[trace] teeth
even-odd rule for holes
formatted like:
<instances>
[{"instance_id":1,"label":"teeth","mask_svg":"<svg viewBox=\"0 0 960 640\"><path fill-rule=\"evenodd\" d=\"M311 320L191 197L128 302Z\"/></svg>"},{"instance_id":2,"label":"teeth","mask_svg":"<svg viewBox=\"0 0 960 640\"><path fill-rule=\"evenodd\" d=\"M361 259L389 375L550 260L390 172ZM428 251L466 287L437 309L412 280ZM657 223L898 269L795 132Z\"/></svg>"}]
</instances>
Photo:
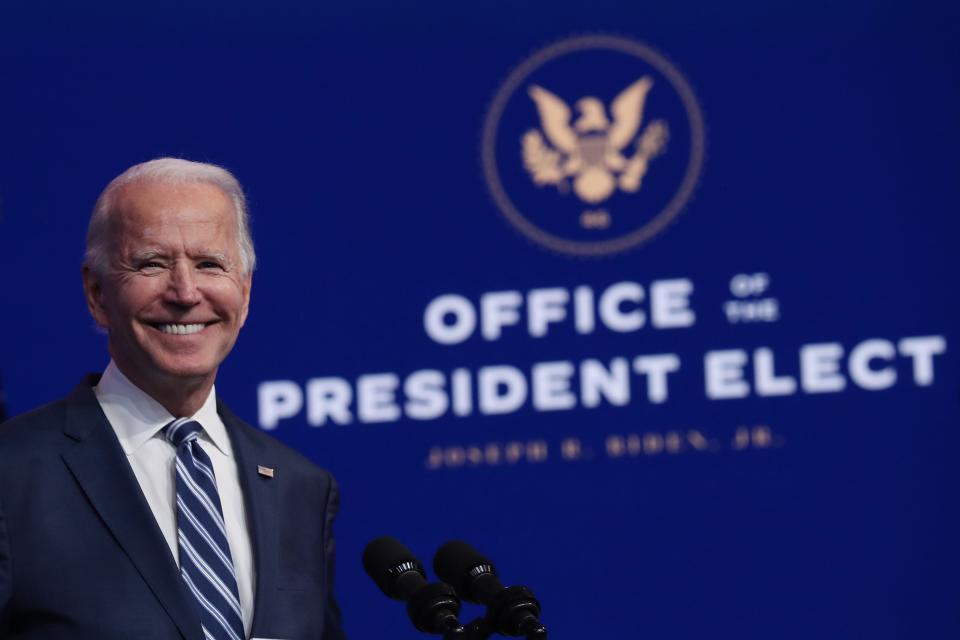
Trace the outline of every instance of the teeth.
<instances>
[{"instance_id":1,"label":"teeth","mask_svg":"<svg viewBox=\"0 0 960 640\"><path fill-rule=\"evenodd\" d=\"M199 324L161 324L158 328L164 333L176 335L188 335L197 333L203 330L206 325L201 323Z\"/></svg>"}]
</instances>

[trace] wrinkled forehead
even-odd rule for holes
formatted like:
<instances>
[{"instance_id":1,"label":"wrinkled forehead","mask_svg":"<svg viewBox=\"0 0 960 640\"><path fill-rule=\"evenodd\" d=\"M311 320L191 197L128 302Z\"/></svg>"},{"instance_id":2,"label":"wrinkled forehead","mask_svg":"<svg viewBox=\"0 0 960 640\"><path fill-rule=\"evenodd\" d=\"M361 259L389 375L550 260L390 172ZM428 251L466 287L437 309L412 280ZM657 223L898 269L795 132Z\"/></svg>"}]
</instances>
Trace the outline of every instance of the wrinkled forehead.
<instances>
[{"instance_id":1,"label":"wrinkled forehead","mask_svg":"<svg viewBox=\"0 0 960 640\"><path fill-rule=\"evenodd\" d=\"M139 181L121 187L115 195L110 218L111 235L114 241L178 238L182 241L200 241L207 242L216 239L224 243L234 243L236 239L236 222L232 199L216 185L201 183L181 184L151 181Z\"/></svg>"}]
</instances>

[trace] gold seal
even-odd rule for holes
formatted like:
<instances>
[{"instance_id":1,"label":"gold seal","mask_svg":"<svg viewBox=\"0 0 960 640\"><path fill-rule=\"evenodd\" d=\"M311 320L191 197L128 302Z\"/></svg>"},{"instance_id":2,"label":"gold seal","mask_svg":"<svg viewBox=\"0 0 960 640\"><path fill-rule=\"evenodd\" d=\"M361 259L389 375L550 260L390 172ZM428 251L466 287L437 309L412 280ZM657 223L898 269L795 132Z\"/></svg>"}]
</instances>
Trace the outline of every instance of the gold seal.
<instances>
[{"instance_id":1,"label":"gold seal","mask_svg":"<svg viewBox=\"0 0 960 640\"><path fill-rule=\"evenodd\" d=\"M515 69L498 89L484 122L482 138L482 161L485 178L496 205L511 224L532 241L554 251L574 256L597 256L618 253L638 246L660 232L678 215L688 201L698 181L704 157L704 131L702 115L692 90L680 72L660 54L636 41L616 36L583 36L563 40L536 53ZM540 227L523 214L504 188L497 162L497 146L501 118L510 98L544 64L570 54L597 50L613 51L637 58L662 76L678 96L685 112L691 148L682 181L665 206L641 225L617 237L598 240L564 238ZM601 205L616 193L640 193L646 173L652 170L659 155L669 152L670 124L664 117L643 123L644 105L655 81L649 74L642 74L623 89L607 107L599 98L587 94L573 103L580 116L548 88L533 83L525 88L541 120L526 130L518 144L523 166L534 186L555 188L560 193L571 192L586 208L578 218L582 229L604 229L610 225L610 215ZM590 78L584 78L584 84L589 86Z\"/></svg>"}]
</instances>

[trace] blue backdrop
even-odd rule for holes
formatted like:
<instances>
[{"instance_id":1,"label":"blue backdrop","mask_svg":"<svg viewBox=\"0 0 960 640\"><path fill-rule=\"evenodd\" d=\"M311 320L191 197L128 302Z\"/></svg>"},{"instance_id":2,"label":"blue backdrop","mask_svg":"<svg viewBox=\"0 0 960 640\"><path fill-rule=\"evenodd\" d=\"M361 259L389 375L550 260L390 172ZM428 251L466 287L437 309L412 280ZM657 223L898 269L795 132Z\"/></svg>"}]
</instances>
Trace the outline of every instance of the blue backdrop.
<instances>
[{"instance_id":1,"label":"blue backdrop","mask_svg":"<svg viewBox=\"0 0 960 640\"><path fill-rule=\"evenodd\" d=\"M333 471L342 485L337 588L353 638L415 638L400 605L384 599L359 566L363 546L376 535L397 535L428 563L436 546L453 537L470 541L498 562L503 579L535 589L553 638L955 638L960 636L960 419L958 264L958 10L949 2L515 3L50 3L7 0L0 10L0 306L0 367L11 415L55 399L106 363L105 342L86 313L78 277L88 212L105 182L133 163L167 154L214 162L232 169L249 192L259 259L250 318L216 385L233 409ZM651 82L642 111L629 87L646 76ZM541 105L533 86L556 98Z\"/></svg>"}]
</instances>

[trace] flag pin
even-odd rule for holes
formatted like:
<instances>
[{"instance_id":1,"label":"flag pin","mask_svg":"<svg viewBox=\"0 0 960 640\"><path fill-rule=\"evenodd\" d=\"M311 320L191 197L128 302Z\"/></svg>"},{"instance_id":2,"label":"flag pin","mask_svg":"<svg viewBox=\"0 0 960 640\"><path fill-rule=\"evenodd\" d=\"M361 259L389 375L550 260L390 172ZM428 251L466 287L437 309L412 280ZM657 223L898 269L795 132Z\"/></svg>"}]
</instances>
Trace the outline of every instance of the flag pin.
<instances>
[{"instance_id":1,"label":"flag pin","mask_svg":"<svg viewBox=\"0 0 960 640\"><path fill-rule=\"evenodd\" d=\"M272 478L274 477L274 468L258 465L257 470L258 474L265 477Z\"/></svg>"}]
</instances>

